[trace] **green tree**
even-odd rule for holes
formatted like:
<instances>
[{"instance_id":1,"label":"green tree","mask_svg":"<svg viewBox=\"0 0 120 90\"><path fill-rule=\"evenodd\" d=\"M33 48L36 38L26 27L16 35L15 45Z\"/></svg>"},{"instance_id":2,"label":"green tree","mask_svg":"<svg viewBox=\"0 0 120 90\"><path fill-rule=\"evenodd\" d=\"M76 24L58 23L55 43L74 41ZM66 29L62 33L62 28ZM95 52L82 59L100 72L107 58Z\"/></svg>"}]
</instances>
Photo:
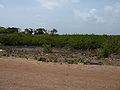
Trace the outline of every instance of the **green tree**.
<instances>
[{"instance_id":1,"label":"green tree","mask_svg":"<svg viewBox=\"0 0 120 90\"><path fill-rule=\"evenodd\" d=\"M47 33L47 30L43 28L39 28L35 30L34 33L36 35L44 34Z\"/></svg>"},{"instance_id":2,"label":"green tree","mask_svg":"<svg viewBox=\"0 0 120 90\"><path fill-rule=\"evenodd\" d=\"M58 32L57 29L54 29L50 31L51 35L54 35Z\"/></svg>"},{"instance_id":3,"label":"green tree","mask_svg":"<svg viewBox=\"0 0 120 90\"><path fill-rule=\"evenodd\" d=\"M33 34L34 30L31 28L28 29L27 27L25 30L25 34Z\"/></svg>"},{"instance_id":4,"label":"green tree","mask_svg":"<svg viewBox=\"0 0 120 90\"><path fill-rule=\"evenodd\" d=\"M9 34L13 33L17 33L21 30L19 28L11 27L13 28L9 27L8 28L2 27L0 27L0 34Z\"/></svg>"},{"instance_id":5,"label":"green tree","mask_svg":"<svg viewBox=\"0 0 120 90\"><path fill-rule=\"evenodd\" d=\"M13 28L9 27L7 29L8 33L17 33L21 30L19 28L11 27Z\"/></svg>"}]
</instances>

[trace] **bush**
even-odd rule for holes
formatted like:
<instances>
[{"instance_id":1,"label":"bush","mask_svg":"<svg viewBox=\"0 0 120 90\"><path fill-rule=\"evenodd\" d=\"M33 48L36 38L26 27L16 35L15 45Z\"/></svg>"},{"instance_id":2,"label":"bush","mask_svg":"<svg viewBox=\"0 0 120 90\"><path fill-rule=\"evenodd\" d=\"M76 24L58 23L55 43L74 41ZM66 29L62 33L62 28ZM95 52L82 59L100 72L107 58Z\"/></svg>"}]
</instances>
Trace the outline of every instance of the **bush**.
<instances>
[{"instance_id":1,"label":"bush","mask_svg":"<svg viewBox=\"0 0 120 90\"><path fill-rule=\"evenodd\" d=\"M44 44L43 47L43 52L46 53L50 53L52 50L51 46L46 44Z\"/></svg>"},{"instance_id":2,"label":"bush","mask_svg":"<svg viewBox=\"0 0 120 90\"><path fill-rule=\"evenodd\" d=\"M98 62L98 65L104 65L104 63L102 62Z\"/></svg>"},{"instance_id":3,"label":"bush","mask_svg":"<svg viewBox=\"0 0 120 90\"><path fill-rule=\"evenodd\" d=\"M75 61L66 59L63 61L69 64L74 64L74 62Z\"/></svg>"},{"instance_id":4,"label":"bush","mask_svg":"<svg viewBox=\"0 0 120 90\"><path fill-rule=\"evenodd\" d=\"M100 58L105 58L109 56L110 54L110 49L104 48L99 48L101 49L97 49L97 54L99 57Z\"/></svg>"},{"instance_id":5,"label":"bush","mask_svg":"<svg viewBox=\"0 0 120 90\"><path fill-rule=\"evenodd\" d=\"M43 52L48 53L52 51L52 47L61 48L73 49L92 50L97 50L97 55L101 57L107 57L111 54L120 54L120 35L46 35L48 34L44 35L45 34L41 35L33 35L21 33L15 33L11 34L0 34L0 44L3 45L7 45L18 46L16 45L20 46L21 44L21 46L25 45L32 46L43 46Z\"/></svg>"},{"instance_id":6,"label":"bush","mask_svg":"<svg viewBox=\"0 0 120 90\"><path fill-rule=\"evenodd\" d=\"M120 37L118 36L106 36L106 40L105 38L104 41L99 49L97 49L97 54L100 58L104 58L108 57L112 54L120 54Z\"/></svg>"},{"instance_id":7,"label":"bush","mask_svg":"<svg viewBox=\"0 0 120 90\"><path fill-rule=\"evenodd\" d=\"M52 62L52 59L46 59L46 62Z\"/></svg>"},{"instance_id":8,"label":"bush","mask_svg":"<svg viewBox=\"0 0 120 90\"><path fill-rule=\"evenodd\" d=\"M47 59L45 58L40 57L36 59L39 61L46 62Z\"/></svg>"},{"instance_id":9,"label":"bush","mask_svg":"<svg viewBox=\"0 0 120 90\"><path fill-rule=\"evenodd\" d=\"M84 63L85 59L83 58L81 58L77 60L79 63Z\"/></svg>"},{"instance_id":10,"label":"bush","mask_svg":"<svg viewBox=\"0 0 120 90\"><path fill-rule=\"evenodd\" d=\"M91 62L87 60L87 61L84 62L85 65L89 65Z\"/></svg>"},{"instance_id":11,"label":"bush","mask_svg":"<svg viewBox=\"0 0 120 90\"><path fill-rule=\"evenodd\" d=\"M68 59L64 59L64 63L65 62L69 64L73 64L84 63L85 61L85 59L81 58L79 59L70 60Z\"/></svg>"},{"instance_id":12,"label":"bush","mask_svg":"<svg viewBox=\"0 0 120 90\"><path fill-rule=\"evenodd\" d=\"M11 55L9 53L5 52L0 52L0 57L5 56L5 57L9 57Z\"/></svg>"},{"instance_id":13,"label":"bush","mask_svg":"<svg viewBox=\"0 0 120 90\"><path fill-rule=\"evenodd\" d=\"M57 63L58 62L58 58L57 57L53 57L51 58L52 62Z\"/></svg>"}]
</instances>

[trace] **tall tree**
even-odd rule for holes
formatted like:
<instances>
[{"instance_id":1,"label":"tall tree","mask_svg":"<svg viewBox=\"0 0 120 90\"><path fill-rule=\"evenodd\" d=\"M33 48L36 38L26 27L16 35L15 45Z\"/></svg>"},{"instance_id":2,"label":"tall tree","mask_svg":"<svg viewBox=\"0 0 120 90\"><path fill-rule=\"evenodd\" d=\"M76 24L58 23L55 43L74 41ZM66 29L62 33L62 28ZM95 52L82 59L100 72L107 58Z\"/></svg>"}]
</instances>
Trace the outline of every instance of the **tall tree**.
<instances>
[{"instance_id":1,"label":"tall tree","mask_svg":"<svg viewBox=\"0 0 120 90\"><path fill-rule=\"evenodd\" d=\"M26 28L25 30L25 34L33 34L34 30L31 28Z\"/></svg>"},{"instance_id":2,"label":"tall tree","mask_svg":"<svg viewBox=\"0 0 120 90\"><path fill-rule=\"evenodd\" d=\"M43 28L39 28L35 30L34 34L37 35L43 34L47 33L47 30Z\"/></svg>"},{"instance_id":3,"label":"tall tree","mask_svg":"<svg viewBox=\"0 0 120 90\"><path fill-rule=\"evenodd\" d=\"M54 29L50 31L52 36L53 35L54 35L58 32L57 29Z\"/></svg>"},{"instance_id":4,"label":"tall tree","mask_svg":"<svg viewBox=\"0 0 120 90\"><path fill-rule=\"evenodd\" d=\"M13 28L9 27L7 29L9 33L17 33L21 30L19 28L11 27Z\"/></svg>"},{"instance_id":5,"label":"tall tree","mask_svg":"<svg viewBox=\"0 0 120 90\"><path fill-rule=\"evenodd\" d=\"M11 27L13 28L9 27L8 28L2 27L0 27L0 34L9 34L13 33L17 33L21 30L19 28Z\"/></svg>"}]
</instances>

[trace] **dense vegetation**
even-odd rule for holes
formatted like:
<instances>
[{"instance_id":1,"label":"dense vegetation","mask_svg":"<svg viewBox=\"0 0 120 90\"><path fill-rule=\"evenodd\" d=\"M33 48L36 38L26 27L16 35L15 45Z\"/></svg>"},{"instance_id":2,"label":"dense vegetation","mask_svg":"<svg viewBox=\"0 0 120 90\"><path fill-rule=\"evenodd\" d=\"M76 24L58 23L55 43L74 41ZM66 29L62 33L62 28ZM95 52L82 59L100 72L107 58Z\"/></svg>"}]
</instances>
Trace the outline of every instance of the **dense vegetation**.
<instances>
[{"instance_id":1,"label":"dense vegetation","mask_svg":"<svg viewBox=\"0 0 120 90\"><path fill-rule=\"evenodd\" d=\"M71 64L75 64L82 63L86 65L91 65L89 64L98 65L103 65L105 63L101 62L95 62L97 63L89 61L84 59L85 58L81 58L72 60L66 59L62 60L66 63ZM53 58L51 59L39 57L34 59L36 59L36 60L44 62L52 62L57 63L57 61L58 63L57 58ZM62 64L62 63L61 62L61 64Z\"/></svg>"},{"instance_id":2,"label":"dense vegetation","mask_svg":"<svg viewBox=\"0 0 120 90\"><path fill-rule=\"evenodd\" d=\"M92 35L94 34L88 35L60 35L56 34L58 30L54 29L50 31L45 30L44 28L34 29L28 28L30 29L25 29L25 31L24 32L20 32L20 29L16 28L8 28L0 27L0 44L2 45L21 46L25 45L32 46L47 46L48 51L50 49L48 48L54 47L58 48L75 49L89 50L93 50L93 49L97 51L97 54L101 57L107 57L111 54L120 54L120 35Z\"/></svg>"}]
</instances>

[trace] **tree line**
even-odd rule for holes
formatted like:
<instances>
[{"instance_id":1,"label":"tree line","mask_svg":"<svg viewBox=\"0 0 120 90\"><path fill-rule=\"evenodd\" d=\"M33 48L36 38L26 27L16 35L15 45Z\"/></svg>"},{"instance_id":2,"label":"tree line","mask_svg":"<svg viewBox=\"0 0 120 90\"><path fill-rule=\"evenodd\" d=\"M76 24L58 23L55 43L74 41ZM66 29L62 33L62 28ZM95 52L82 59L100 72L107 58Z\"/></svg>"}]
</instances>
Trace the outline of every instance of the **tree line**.
<instances>
[{"instance_id":1,"label":"tree line","mask_svg":"<svg viewBox=\"0 0 120 90\"><path fill-rule=\"evenodd\" d=\"M19 28L14 27L10 27L4 28L6 27L0 27L0 34L6 34L19 33L29 34L34 35L40 35L45 34L56 35L57 31L58 33L57 29L53 28L53 29L49 31L44 28L39 28L35 29L29 28L24 29L24 31L20 31L22 30Z\"/></svg>"}]
</instances>

